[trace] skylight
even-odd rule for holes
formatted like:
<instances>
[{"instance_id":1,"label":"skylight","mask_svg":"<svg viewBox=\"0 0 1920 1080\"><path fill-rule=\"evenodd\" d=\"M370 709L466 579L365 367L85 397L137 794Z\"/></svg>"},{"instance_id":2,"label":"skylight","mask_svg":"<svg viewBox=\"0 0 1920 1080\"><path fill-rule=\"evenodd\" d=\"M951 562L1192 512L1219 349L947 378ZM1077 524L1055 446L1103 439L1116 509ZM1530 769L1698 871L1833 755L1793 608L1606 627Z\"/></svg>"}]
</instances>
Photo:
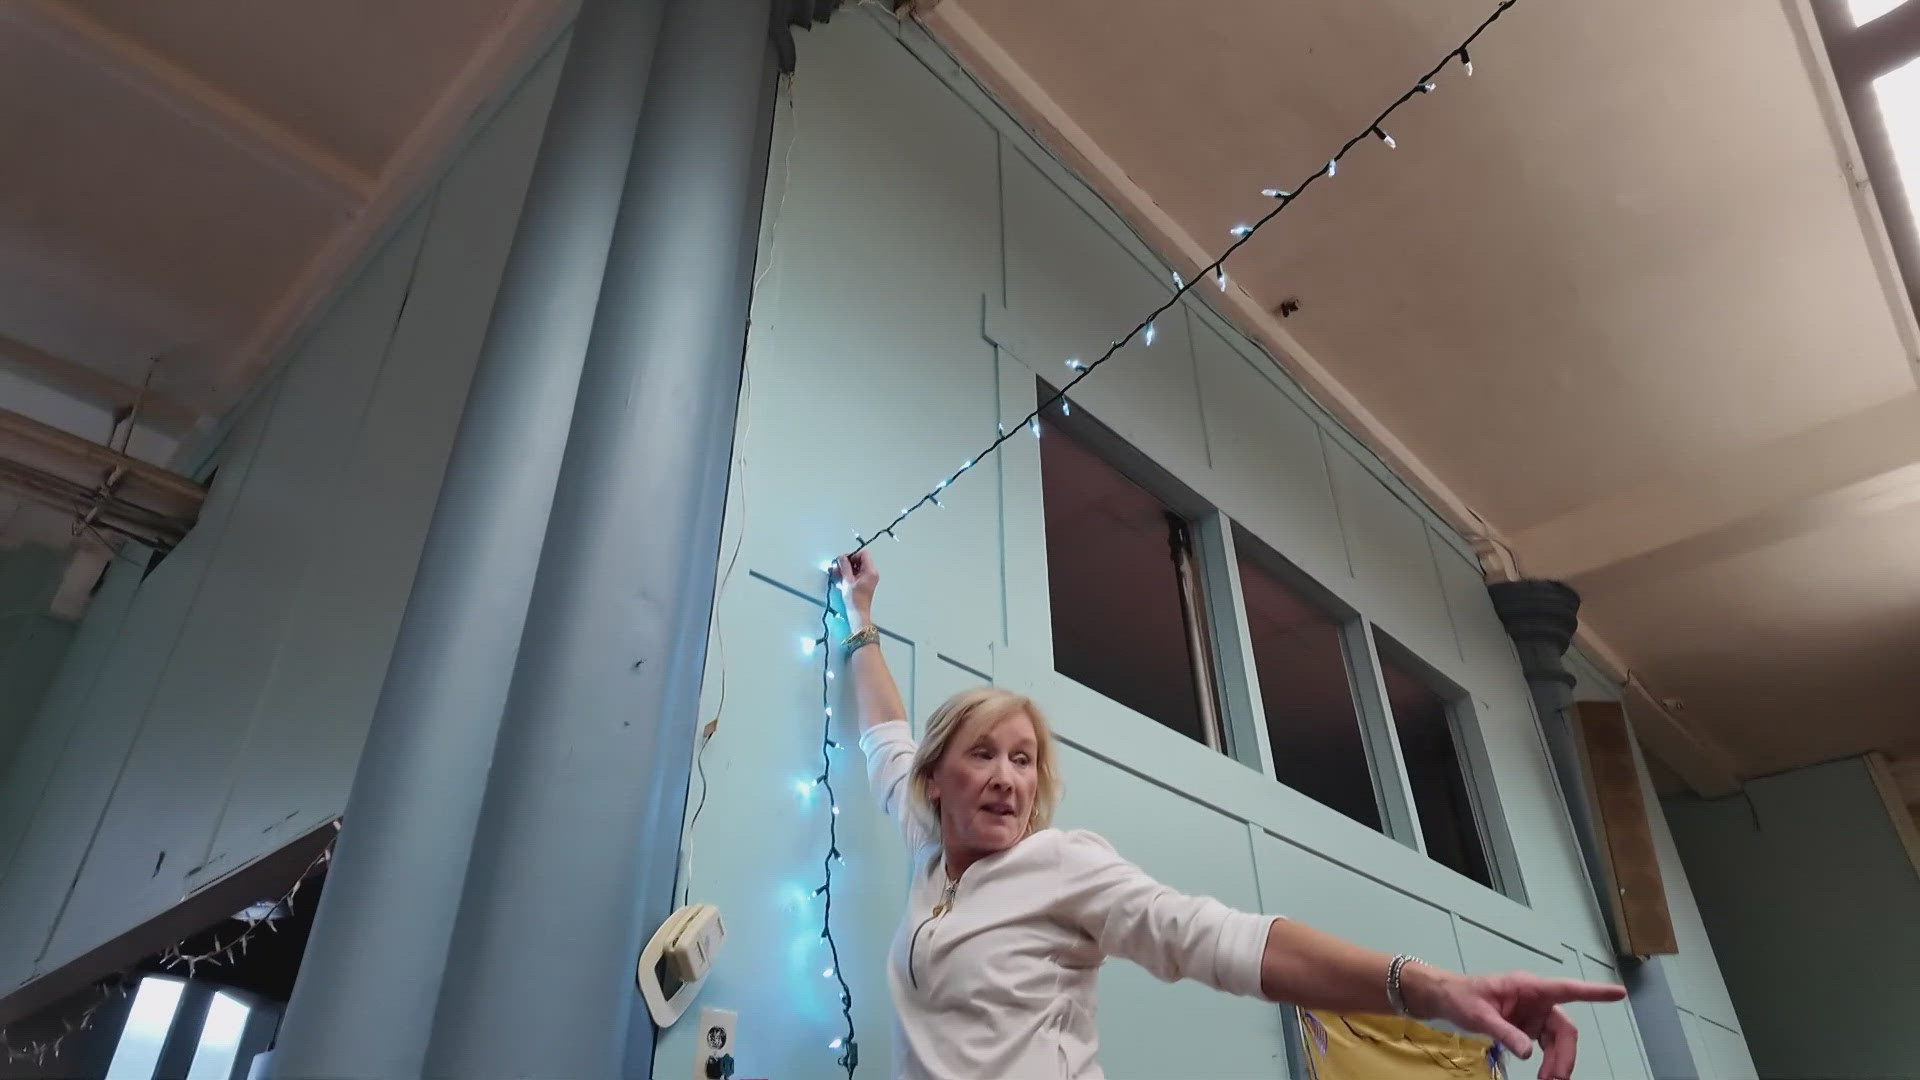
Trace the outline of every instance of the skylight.
<instances>
[{"instance_id":1,"label":"skylight","mask_svg":"<svg viewBox=\"0 0 1920 1080\"><path fill-rule=\"evenodd\" d=\"M1898 179L1909 206L1920 221L1920 201L1916 201L1917 190L1920 186L1920 57L1874 80L1874 91L1896 164Z\"/></svg>"}]
</instances>

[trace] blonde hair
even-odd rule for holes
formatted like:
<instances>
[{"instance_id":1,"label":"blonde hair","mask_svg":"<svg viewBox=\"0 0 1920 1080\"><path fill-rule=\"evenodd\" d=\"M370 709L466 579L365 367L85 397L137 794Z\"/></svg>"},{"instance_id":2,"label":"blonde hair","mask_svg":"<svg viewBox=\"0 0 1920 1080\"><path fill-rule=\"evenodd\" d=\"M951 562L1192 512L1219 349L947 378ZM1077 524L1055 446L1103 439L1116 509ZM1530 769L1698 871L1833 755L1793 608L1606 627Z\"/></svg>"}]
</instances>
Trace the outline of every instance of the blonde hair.
<instances>
[{"instance_id":1,"label":"blonde hair","mask_svg":"<svg viewBox=\"0 0 1920 1080\"><path fill-rule=\"evenodd\" d=\"M937 765L959 735L976 721L990 726L1022 712L1030 719L1036 738L1034 765L1037 781L1034 803L1025 836L1050 827L1061 789L1051 728L1042 712L1030 698L999 687L981 686L959 691L939 706L929 718L925 736L920 742L909 777L908 792L909 807L937 838L940 834L939 809L928 795L928 784Z\"/></svg>"}]
</instances>

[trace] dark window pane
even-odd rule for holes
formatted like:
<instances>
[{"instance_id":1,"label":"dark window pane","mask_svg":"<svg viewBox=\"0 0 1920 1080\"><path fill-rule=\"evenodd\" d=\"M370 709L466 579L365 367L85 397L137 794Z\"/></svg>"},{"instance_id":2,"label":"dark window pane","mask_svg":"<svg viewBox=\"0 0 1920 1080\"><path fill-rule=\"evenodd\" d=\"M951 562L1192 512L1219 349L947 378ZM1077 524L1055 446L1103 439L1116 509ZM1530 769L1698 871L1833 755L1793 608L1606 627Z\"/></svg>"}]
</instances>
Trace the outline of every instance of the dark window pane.
<instances>
[{"instance_id":1,"label":"dark window pane","mask_svg":"<svg viewBox=\"0 0 1920 1080\"><path fill-rule=\"evenodd\" d=\"M1205 741L1195 670L1191 658L1173 539L1179 521L1164 503L1049 420L1040 440L1055 670L1197 741Z\"/></svg>"},{"instance_id":2,"label":"dark window pane","mask_svg":"<svg viewBox=\"0 0 1920 1080\"><path fill-rule=\"evenodd\" d=\"M1286 785L1370 827L1380 830L1381 821L1362 731L1351 690L1338 622L1304 598L1268 568L1275 558L1251 535L1236 529L1242 590L1276 778Z\"/></svg>"},{"instance_id":3,"label":"dark window pane","mask_svg":"<svg viewBox=\"0 0 1920 1080\"><path fill-rule=\"evenodd\" d=\"M1388 698L1429 857L1491 888L1493 880L1478 827L1461 754L1455 740L1447 701L1394 655L1396 646L1376 634Z\"/></svg>"}]
</instances>

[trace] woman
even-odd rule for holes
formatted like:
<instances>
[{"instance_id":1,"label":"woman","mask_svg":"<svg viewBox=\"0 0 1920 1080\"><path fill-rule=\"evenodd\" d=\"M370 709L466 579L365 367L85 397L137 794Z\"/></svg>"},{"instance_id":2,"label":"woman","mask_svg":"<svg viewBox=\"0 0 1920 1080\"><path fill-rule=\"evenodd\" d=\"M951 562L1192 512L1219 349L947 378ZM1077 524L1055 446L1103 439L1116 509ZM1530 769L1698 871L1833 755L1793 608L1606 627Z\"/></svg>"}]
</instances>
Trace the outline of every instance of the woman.
<instances>
[{"instance_id":1,"label":"woman","mask_svg":"<svg viewBox=\"0 0 1920 1080\"><path fill-rule=\"evenodd\" d=\"M1560 1002L1620 1000L1621 987L1519 974L1468 976L1363 948L1289 920L1234 911L1212 899L1185 896L1154 881L1095 834L1050 827L1060 787L1052 738L1044 717L1029 699L991 686L960 692L934 712L920 746L910 738L903 701L883 659L870 613L879 574L869 553L840 558L836 568L853 632L842 642L874 794L919 856L906 912L889 955L889 979L898 1015L896 1074L910 1078L1101 1077L1093 1012L1098 968L1110 954L1132 959L1163 980L1196 979L1223 991L1334 1012L1397 1013L1444 1020L1495 1039L1523 1058L1543 1046L1542 1080L1567 1080L1574 1066L1576 1032Z\"/></svg>"}]
</instances>

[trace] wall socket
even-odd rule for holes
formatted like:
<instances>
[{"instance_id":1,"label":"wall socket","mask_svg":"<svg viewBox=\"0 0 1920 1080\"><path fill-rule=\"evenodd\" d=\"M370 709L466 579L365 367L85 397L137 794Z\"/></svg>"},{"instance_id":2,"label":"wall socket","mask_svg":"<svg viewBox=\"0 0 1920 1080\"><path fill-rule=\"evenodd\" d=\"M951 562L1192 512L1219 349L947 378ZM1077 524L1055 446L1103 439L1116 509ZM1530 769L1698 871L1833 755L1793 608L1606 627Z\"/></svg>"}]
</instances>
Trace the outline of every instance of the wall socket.
<instances>
[{"instance_id":1,"label":"wall socket","mask_svg":"<svg viewBox=\"0 0 1920 1080\"><path fill-rule=\"evenodd\" d=\"M700 1011L693 1076L695 1080L731 1080L735 1072L735 1046L737 1014L730 1010L702 1006Z\"/></svg>"}]
</instances>

